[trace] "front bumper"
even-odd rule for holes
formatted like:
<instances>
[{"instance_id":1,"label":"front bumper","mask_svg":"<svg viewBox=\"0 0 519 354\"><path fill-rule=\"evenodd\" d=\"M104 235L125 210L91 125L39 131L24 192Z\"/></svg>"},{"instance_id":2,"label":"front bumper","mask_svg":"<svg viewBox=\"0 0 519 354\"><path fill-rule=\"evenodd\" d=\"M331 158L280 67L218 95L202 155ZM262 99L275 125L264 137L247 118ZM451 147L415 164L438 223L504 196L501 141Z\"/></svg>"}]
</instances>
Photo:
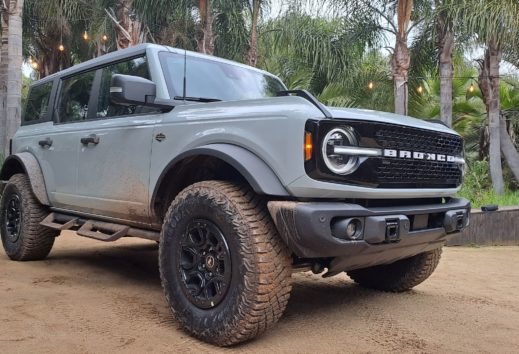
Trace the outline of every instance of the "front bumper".
<instances>
[{"instance_id":1,"label":"front bumper","mask_svg":"<svg viewBox=\"0 0 519 354\"><path fill-rule=\"evenodd\" d=\"M280 234L292 251L301 258L331 258L328 268L328 276L346 270L350 270L388 263L441 247L449 234L457 233L469 224L470 203L464 199L451 198L445 203L424 205L366 208L359 205L336 202L310 202L272 201L268 203L268 208ZM354 240L346 238L340 228L353 219L360 223L360 237Z\"/></svg>"}]
</instances>

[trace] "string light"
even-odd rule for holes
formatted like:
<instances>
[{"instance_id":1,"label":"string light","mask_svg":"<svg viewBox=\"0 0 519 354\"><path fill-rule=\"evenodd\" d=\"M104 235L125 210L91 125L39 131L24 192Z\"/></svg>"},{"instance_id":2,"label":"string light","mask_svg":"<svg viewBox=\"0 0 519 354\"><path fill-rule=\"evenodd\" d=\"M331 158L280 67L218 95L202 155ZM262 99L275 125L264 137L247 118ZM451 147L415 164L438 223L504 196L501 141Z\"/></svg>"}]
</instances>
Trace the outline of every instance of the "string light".
<instances>
[{"instance_id":1,"label":"string light","mask_svg":"<svg viewBox=\"0 0 519 354\"><path fill-rule=\"evenodd\" d=\"M31 57L29 57L28 62L30 64L34 63L33 62L33 58Z\"/></svg>"},{"instance_id":2,"label":"string light","mask_svg":"<svg viewBox=\"0 0 519 354\"><path fill-rule=\"evenodd\" d=\"M38 69L38 63L35 61L34 60L31 64L31 66L34 70Z\"/></svg>"},{"instance_id":3,"label":"string light","mask_svg":"<svg viewBox=\"0 0 519 354\"><path fill-rule=\"evenodd\" d=\"M417 89L417 92L420 94L424 93L423 92L423 86L421 85L419 85Z\"/></svg>"},{"instance_id":4,"label":"string light","mask_svg":"<svg viewBox=\"0 0 519 354\"><path fill-rule=\"evenodd\" d=\"M371 90L374 88L374 84L371 80L368 85L368 89Z\"/></svg>"},{"instance_id":5,"label":"string light","mask_svg":"<svg viewBox=\"0 0 519 354\"><path fill-rule=\"evenodd\" d=\"M58 47L58 50L61 52L63 52L65 49L64 45L62 44L61 43Z\"/></svg>"},{"instance_id":6,"label":"string light","mask_svg":"<svg viewBox=\"0 0 519 354\"><path fill-rule=\"evenodd\" d=\"M101 38L103 42L106 42L108 40L108 36L107 35L103 35Z\"/></svg>"},{"instance_id":7,"label":"string light","mask_svg":"<svg viewBox=\"0 0 519 354\"><path fill-rule=\"evenodd\" d=\"M89 36L86 30L85 29L83 36L83 38L86 42L89 38Z\"/></svg>"},{"instance_id":8,"label":"string light","mask_svg":"<svg viewBox=\"0 0 519 354\"><path fill-rule=\"evenodd\" d=\"M469 88L469 92L472 93L475 91L475 87L473 83L472 82Z\"/></svg>"}]
</instances>

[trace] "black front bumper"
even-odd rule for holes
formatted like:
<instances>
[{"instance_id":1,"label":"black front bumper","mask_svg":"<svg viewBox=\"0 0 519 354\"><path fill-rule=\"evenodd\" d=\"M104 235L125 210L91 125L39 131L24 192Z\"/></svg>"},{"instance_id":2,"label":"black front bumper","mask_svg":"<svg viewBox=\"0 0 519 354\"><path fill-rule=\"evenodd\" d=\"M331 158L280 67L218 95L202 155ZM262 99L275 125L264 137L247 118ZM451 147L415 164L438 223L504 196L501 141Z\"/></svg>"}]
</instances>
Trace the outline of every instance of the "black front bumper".
<instances>
[{"instance_id":1,"label":"black front bumper","mask_svg":"<svg viewBox=\"0 0 519 354\"><path fill-rule=\"evenodd\" d=\"M341 271L361 268L388 263L441 247L449 234L457 233L467 226L469 222L470 204L467 200L451 198L447 202L436 204L389 207L366 208L359 205L336 202L308 202L272 201L268 203L269 210L280 234L292 251L301 258L331 258L328 269L330 274L335 274ZM357 240L348 239L341 234L340 228L354 218L361 226L361 235Z\"/></svg>"}]
</instances>

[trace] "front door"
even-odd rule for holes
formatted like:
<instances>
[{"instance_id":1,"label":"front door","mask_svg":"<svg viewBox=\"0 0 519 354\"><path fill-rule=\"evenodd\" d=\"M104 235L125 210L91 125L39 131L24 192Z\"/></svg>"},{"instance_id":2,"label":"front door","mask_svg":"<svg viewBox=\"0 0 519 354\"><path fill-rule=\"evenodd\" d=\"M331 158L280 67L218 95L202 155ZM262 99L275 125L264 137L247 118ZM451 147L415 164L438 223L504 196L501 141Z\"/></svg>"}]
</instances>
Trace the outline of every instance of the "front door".
<instances>
[{"instance_id":1,"label":"front door","mask_svg":"<svg viewBox=\"0 0 519 354\"><path fill-rule=\"evenodd\" d=\"M138 57L99 69L98 76L97 97L92 118L85 126L82 133L78 156L78 172L77 195L82 211L90 214L128 220L141 224L149 224L149 194L148 189L151 151L154 127L161 117L157 110L144 107L114 105L110 100L110 84L112 75L119 73L149 78L145 57Z\"/></svg>"}]
</instances>

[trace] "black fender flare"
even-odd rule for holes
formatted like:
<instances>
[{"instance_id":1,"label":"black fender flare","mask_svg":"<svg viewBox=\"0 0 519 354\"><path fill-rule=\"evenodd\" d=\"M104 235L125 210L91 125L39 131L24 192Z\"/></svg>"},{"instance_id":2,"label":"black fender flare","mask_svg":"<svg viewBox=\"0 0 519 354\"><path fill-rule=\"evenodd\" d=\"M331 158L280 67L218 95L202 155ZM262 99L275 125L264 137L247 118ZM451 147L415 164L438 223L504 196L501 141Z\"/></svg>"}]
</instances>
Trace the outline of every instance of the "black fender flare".
<instances>
[{"instance_id":1,"label":"black fender flare","mask_svg":"<svg viewBox=\"0 0 519 354\"><path fill-rule=\"evenodd\" d=\"M155 186L151 201L152 205L156 199L158 191L163 181L164 177L170 169L178 163L187 158L197 156L209 156L217 158L227 163L237 170L245 179L250 185L256 193L265 195L280 196L290 196L277 176L269 166L261 159L257 155L242 147L230 144L211 144L194 148L180 154L171 161L162 172Z\"/></svg>"},{"instance_id":2,"label":"black fender flare","mask_svg":"<svg viewBox=\"0 0 519 354\"><path fill-rule=\"evenodd\" d=\"M0 172L0 181L8 181L14 174L21 173L25 173L29 178L33 193L41 204L46 205L50 205L43 175L41 168L35 156L27 151L9 156L5 161Z\"/></svg>"}]
</instances>

